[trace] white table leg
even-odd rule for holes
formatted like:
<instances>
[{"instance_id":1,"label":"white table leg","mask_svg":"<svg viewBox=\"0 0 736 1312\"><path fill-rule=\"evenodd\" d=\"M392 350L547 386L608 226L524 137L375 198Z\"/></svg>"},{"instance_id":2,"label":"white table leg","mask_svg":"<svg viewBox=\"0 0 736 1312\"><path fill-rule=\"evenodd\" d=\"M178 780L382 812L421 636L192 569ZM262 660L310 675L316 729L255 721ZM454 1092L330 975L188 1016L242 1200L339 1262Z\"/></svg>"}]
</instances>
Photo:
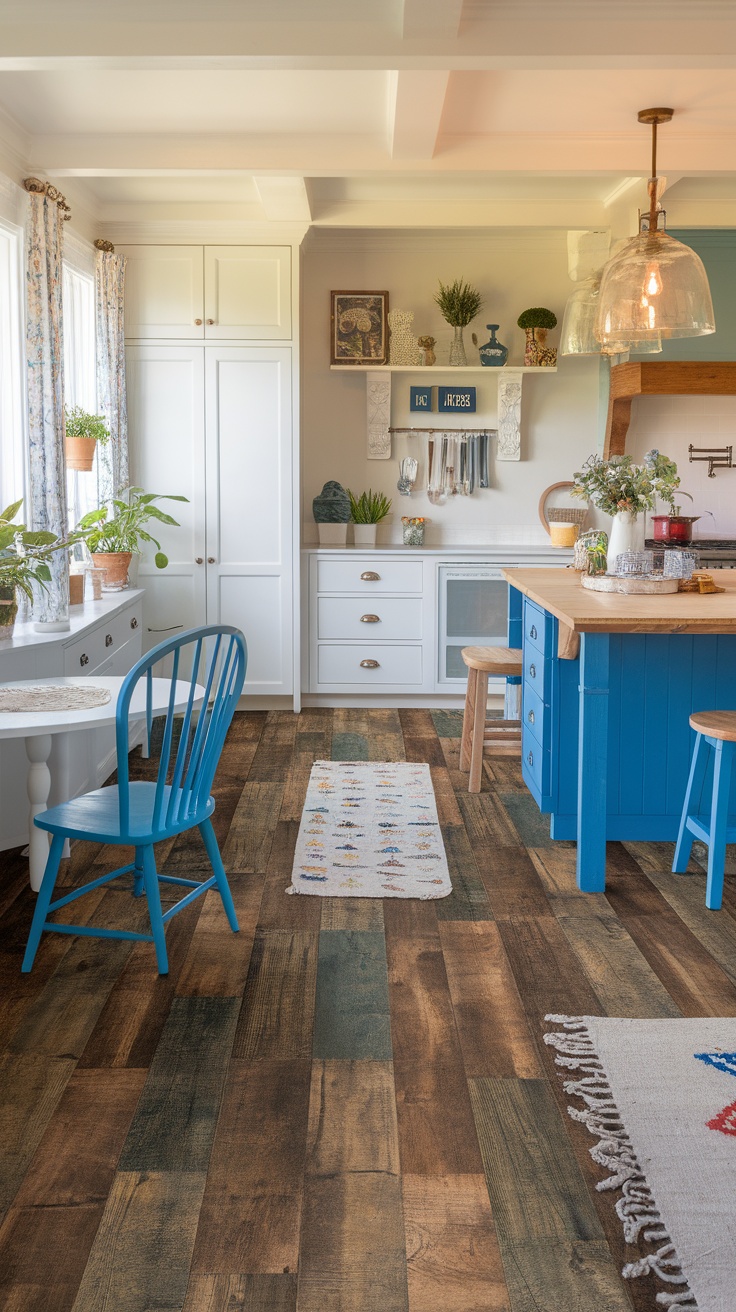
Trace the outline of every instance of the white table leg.
<instances>
[{"instance_id":1,"label":"white table leg","mask_svg":"<svg viewBox=\"0 0 736 1312\"><path fill-rule=\"evenodd\" d=\"M58 733L53 736L53 746L51 756L52 787L49 801L49 805L56 806L70 800L70 757L71 737L70 733ZM68 858L70 854L70 844L67 838L64 844L62 856Z\"/></svg>"},{"instance_id":2,"label":"white table leg","mask_svg":"<svg viewBox=\"0 0 736 1312\"><path fill-rule=\"evenodd\" d=\"M40 889L49 851L49 836L47 832L36 827L33 822L36 815L47 808L51 784L51 775L47 764L52 745L52 735L40 735L25 738L25 746L29 764L27 787L30 805L29 822L29 863L31 888L36 892Z\"/></svg>"}]
</instances>

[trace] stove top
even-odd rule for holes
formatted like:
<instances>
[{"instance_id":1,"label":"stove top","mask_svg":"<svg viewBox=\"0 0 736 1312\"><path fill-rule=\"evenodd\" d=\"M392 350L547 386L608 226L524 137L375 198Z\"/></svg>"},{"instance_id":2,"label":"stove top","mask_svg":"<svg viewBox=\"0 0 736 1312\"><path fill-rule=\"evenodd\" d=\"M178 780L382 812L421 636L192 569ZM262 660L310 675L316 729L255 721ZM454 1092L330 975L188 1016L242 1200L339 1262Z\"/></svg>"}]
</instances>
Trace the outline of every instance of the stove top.
<instances>
[{"instance_id":1,"label":"stove top","mask_svg":"<svg viewBox=\"0 0 736 1312\"><path fill-rule=\"evenodd\" d=\"M697 551L702 561L709 561L726 564L736 563L736 539L693 539L689 549ZM663 551L680 549L681 544L675 544L667 545L648 539L645 544L647 548Z\"/></svg>"}]
</instances>

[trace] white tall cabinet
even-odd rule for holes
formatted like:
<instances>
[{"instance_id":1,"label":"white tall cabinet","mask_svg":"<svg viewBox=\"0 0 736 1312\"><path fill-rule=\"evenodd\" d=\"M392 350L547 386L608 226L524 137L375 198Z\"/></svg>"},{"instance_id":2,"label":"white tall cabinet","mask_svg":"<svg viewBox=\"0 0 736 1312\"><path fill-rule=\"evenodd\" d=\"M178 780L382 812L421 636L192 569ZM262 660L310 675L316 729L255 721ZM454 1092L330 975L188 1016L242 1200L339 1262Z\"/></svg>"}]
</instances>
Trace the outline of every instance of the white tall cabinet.
<instances>
[{"instance_id":1,"label":"white tall cabinet","mask_svg":"<svg viewBox=\"0 0 736 1312\"><path fill-rule=\"evenodd\" d=\"M295 673L299 615L295 603L296 486L295 349L291 339L294 310L289 247L180 247L118 246L128 257L126 308L128 331L127 364L131 479L149 491L186 495L188 503L162 503L181 523L181 528L153 527L170 562L164 571L156 571L151 550L140 560L139 583L145 588L144 643L147 648L179 629L206 622L234 624L245 632L249 651L245 694L299 697Z\"/></svg>"}]
</instances>

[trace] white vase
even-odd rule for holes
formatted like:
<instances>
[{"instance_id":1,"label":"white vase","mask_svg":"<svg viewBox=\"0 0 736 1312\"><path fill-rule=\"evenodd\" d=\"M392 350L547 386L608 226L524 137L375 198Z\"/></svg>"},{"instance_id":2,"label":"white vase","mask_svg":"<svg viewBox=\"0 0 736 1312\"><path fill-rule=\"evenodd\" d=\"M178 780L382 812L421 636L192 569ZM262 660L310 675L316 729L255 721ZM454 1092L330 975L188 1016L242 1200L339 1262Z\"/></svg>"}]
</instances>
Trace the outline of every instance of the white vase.
<instances>
[{"instance_id":1,"label":"white vase","mask_svg":"<svg viewBox=\"0 0 736 1312\"><path fill-rule=\"evenodd\" d=\"M355 547L376 547L377 524L361 524L355 523L353 526L353 539Z\"/></svg>"},{"instance_id":2,"label":"white vase","mask_svg":"<svg viewBox=\"0 0 736 1312\"><path fill-rule=\"evenodd\" d=\"M626 551L640 551L644 549L645 541L645 515L621 509L613 518L607 552L607 573L614 573L616 568L616 560L619 554Z\"/></svg>"}]
</instances>

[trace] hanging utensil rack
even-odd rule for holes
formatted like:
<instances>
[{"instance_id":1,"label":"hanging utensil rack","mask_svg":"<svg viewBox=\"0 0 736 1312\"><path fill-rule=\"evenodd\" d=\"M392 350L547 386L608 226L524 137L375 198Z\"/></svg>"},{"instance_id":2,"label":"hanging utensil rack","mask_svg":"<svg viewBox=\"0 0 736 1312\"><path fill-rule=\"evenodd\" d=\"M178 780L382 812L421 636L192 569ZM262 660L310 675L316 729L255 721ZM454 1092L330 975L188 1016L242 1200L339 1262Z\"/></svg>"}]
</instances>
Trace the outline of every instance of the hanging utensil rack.
<instances>
[{"instance_id":1,"label":"hanging utensil rack","mask_svg":"<svg viewBox=\"0 0 736 1312\"><path fill-rule=\"evenodd\" d=\"M458 434L472 435L495 434L497 430L489 427L462 428L432 427L391 427L387 428L389 433L422 434L439 434L451 436Z\"/></svg>"}]
</instances>

